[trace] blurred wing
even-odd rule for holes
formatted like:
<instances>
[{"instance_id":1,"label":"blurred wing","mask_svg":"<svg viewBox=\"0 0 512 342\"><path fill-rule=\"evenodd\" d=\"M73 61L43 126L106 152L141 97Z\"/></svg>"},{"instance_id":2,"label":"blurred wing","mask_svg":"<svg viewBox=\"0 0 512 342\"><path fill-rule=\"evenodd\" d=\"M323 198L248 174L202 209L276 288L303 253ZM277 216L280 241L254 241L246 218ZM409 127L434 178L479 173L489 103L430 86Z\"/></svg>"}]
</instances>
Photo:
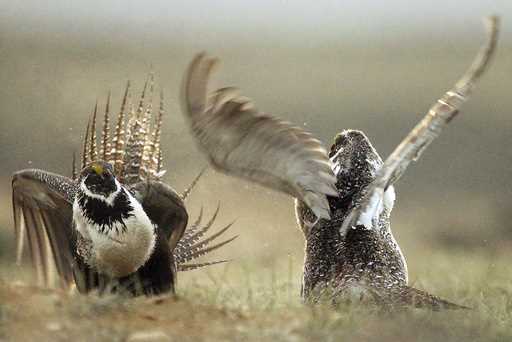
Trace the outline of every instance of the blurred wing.
<instances>
[{"instance_id":1,"label":"blurred wing","mask_svg":"<svg viewBox=\"0 0 512 342\"><path fill-rule=\"evenodd\" d=\"M439 136L442 130L458 113L461 106L469 97L477 81L487 68L495 50L498 32L498 18L492 17L488 19L488 40L483 46L469 69L450 91L445 93L430 109L427 114L413 129L385 161L376 178L369 186L366 194L359 206L354 209L347 217L343 223L341 230L342 234L350 227L367 222L367 217L375 217L376 211L382 207L386 190L400 178L412 161L416 161L432 141Z\"/></svg>"},{"instance_id":2,"label":"blurred wing","mask_svg":"<svg viewBox=\"0 0 512 342\"><path fill-rule=\"evenodd\" d=\"M144 210L152 222L158 226L158 228L165 232L166 237L168 238L171 251L175 248L178 242L183 235L188 222L188 214L181 198L170 186L158 181L149 181L136 184L133 188L136 197L142 205Z\"/></svg>"},{"instance_id":3,"label":"blurred wing","mask_svg":"<svg viewBox=\"0 0 512 342\"><path fill-rule=\"evenodd\" d=\"M203 54L199 54L192 61L185 76L182 91L182 100L183 110L189 122L192 132L203 152L205 152L214 168L227 174L234 175L286 193L305 202L319 218L329 218L330 214L326 195L337 196L335 185L336 179L333 173L325 150L319 141L303 130L277 118L258 112L247 98L239 96L234 88L220 88L207 99L207 84L216 60Z\"/></svg>"},{"instance_id":4,"label":"blurred wing","mask_svg":"<svg viewBox=\"0 0 512 342\"><path fill-rule=\"evenodd\" d=\"M14 174L12 182L13 195L12 197L16 239L17 243L17 261L21 261L25 242L27 242L31 260L37 276L38 286L53 286L58 285L63 288L68 288L73 280L73 249L75 245L75 240L72 229L72 205L76 188L75 183L69 178L39 170L21 170Z\"/></svg>"}]
</instances>

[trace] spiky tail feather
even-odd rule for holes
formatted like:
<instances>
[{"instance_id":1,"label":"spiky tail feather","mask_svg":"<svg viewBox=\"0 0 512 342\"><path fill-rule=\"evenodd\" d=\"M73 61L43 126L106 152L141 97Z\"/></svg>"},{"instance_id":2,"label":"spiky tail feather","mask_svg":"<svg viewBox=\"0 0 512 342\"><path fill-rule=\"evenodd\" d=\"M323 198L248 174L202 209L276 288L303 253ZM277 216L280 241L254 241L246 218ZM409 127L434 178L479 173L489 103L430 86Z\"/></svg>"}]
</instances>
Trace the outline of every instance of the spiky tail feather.
<instances>
[{"instance_id":1,"label":"spiky tail feather","mask_svg":"<svg viewBox=\"0 0 512 342\"><path fill-rule=\"evenodd\" d=\"M189 264L189 262L207 254L229 243L239 236L235 236L220 242L212 245L212 243L227 231L229 230L233 223L229 224L208 237L202 238L211 228L219 212L220 206L218 206L212 217L204 226L201 226L201 222L203 214L203 210L202 208L196 221L186 230L184 235L178 243L174 251L178 270L185 271L227 262L227 260L213 261L212 262L196 263Z\"/></svg>"},{"instance_id":2,"label":"spiky tail feather","mask_svg":"<svg viewBox=\"0 0 512 342\"><path fill-rule=\"evenodd\" d=\"M152 95L154 90L154 76L150 73L139 100L137 110L127 110L130 100L129 88L131 82L127 83L119 113L117 117L115 130L113 135L110 134L110 118L111 96L109 91L106 105L101 134L97 136L96 131L97 103L88 123L83 143L81 168L94 161L100 159L113 164L116 177L124 184L132 184L150 179L160 179L165 172L161 170L162 162L162 156L160 146L160 140L162 128L162 119L164 111L163 94L161 92L159 111L157 116L153 119ZM149 97L147 92L149 87Z\"/></svg>"},{"instance_id":3,"label":"spiky tail feather","mask_svg":"<svg viewBox=\"0 0 512 342\"><path fill-rule=\"evenodd\" d=\"M199 180L205 172L207 170L208 166L204 166L199 173L189 186L185 189L181 195L182 200L184 201L187 199L191 192L197 184Z\"/></svg>"}]
</instances>

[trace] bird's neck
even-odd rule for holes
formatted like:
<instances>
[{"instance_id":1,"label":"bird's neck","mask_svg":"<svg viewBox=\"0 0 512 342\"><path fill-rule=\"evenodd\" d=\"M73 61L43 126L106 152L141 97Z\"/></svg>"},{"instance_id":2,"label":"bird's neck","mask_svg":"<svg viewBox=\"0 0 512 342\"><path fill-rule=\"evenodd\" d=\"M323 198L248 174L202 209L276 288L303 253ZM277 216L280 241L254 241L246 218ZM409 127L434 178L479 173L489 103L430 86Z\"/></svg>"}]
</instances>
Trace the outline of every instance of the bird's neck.
<instances>
[{"instance_id":1,"label":"bird's neck","mask_svg":"<svg viewBox=\"0 0 512 342\"><path fill-rule=\"evenodd\" d=\"M154 226L138 201L126 190L122 189L111 205L95 198L79 195L76 199L74 205L74 224L82 239L87 240L90 251L86 254L88 258L87 263L99 272L116 278L125 276L135 272L148 260L154 249L156 238Z\"/></svg>"},{"instance_id":2,"label":"bird's neck","mask_svg":"<svg viewBox=\"0 0 512 342\"><path fill-rule=\"evenodd\" d=\"M77 202L80 209L87 221L94 225L98 226L101 231L105 232L115 228L115 226L119 225L123 226L124 221L134 215L134 206L129 194L125 189L121 188L116 197L111 202L100 198L88 196L85 192L80 192L77 198Z\"/></svg>"}]
</instances>

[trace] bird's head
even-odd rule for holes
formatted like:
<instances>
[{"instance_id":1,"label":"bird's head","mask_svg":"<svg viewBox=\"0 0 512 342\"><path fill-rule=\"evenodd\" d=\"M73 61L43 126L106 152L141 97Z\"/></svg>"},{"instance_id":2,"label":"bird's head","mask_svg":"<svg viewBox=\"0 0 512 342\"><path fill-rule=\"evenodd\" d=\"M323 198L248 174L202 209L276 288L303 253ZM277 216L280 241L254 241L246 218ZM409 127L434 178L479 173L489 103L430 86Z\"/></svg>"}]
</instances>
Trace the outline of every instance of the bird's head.
<instances>
[{"instance_id":1,"label":"bird's head","mask_svg":"<svg viewBox=\"0 0 512 342\"><path fill-rule=\"evenodd\" d=\"M332 211L339 210L346 214L350 208L363 193L362 191L375 179L378 171L383 165L382 160L364 133L357 130L345 130L335 136L334 142L329 151L329 155L334 173L337 179L336 185L339 195L338 197L329 197L329 203ZM303 222L313 222L317 219L312 211L303 203L298 201L296 207L296 215L300 227L305 235L308 236L310 228Z\"/></svg>"},{"instance_id":2,"label":"bird's head","mask_svg":"<svg viewBox=\"0 0 512 342\"><path fill-rule=\"evenodd\" d=\"M82 191L84 191L87 196L107 201L112 196L119 192L121 185L115 178L111 164L101 161L97 161L88 165L81 171L79 180Z\"/></svg>"},{"instance_id":3,"label":"bird's head","mask_svg":"<svg viewBox=\"0 0 512 342\"><path fill-rule=\"evenodd\" d=\"M333 165L333 169L337 179L336 187L340 192L340 199L357 194L374 180L378 170L382 167L383 163L381 158L369 140L363 132L356 130L344 130L335 137L334 142L330 149L329 156Z\"/></svg>"}]
</instances>

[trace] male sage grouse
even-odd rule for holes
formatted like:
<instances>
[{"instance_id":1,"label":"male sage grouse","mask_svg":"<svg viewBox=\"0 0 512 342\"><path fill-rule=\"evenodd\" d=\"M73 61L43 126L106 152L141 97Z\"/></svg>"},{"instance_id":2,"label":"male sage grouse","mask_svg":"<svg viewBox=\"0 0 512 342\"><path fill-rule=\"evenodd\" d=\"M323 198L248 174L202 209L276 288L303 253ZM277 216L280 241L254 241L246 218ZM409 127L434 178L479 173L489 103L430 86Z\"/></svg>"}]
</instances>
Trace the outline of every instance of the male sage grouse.
<instances>
[{"instance_id":1,"label":"male sage grouse","mask_svg":"<svg viewBox=\"0 0 512 342\"><path fill-rule=\"evenodd\" d=\"M497 36L497 19L492 17L489 21L489 37L473 64L456 85L434 104L427 114L398 146L384 163L364 133L354 130L346 130L337 135L328 155L312 137L301 129L256 110L247 98L238 96L235 88L221 88L207 96L207 84L216 59L200 53L193 60L184 79L182 91L183 110L198 144L216 169L283 191L296 197L296 216L306 240L302 290L303 301L316 302L327 299L331 303L358 301L384 305L425 307L435 309L461 307L409 286L406 261L390 230L390 216L395 197L393 185L404 172L411 161L415 160L457 114L462 103L466 101L475 83L486 68L495 48ZM308 192L311 186L325 188L329 206L324 206L317 194ZM332 173L336 176L336 194L331 194L329 184L323 181ZM307 161L311 153L317 156L317 163L313 164ZM311 167L318 167L312 172Z\"/></svg>"},{"instance_id":2,"label":"male sage grouse","mask_svg":"<svg viewBox=\"0 0 512 342\"><path fill-rule=\"evenodd\" d=\"M181 195L160 180L163 174L160 140L164 110L162 93L158 112L153 120L152 96L154 84L151 74L142 93L137 110L131 105L128 82L114 132L111 134L109 118L110 104L110 93L106 106L98 150L96 130L97 105L86 128L81 161L81 172L77 174L74 159L72 179L67 177L36 169L23 170L14 174L12 182L15 229L17 244L17 261L21 260L26 245L40 286L57 286L65 289L75 286L82 294L94 290L101 292L122 292L136 295L175 292L176 271L188 270L221 262L188 263L192 260L224 245L234 238L212 245L213 241L228 229L229 225L207 238L203 238L216 218L218 210L207 224L201 225L202 211L195 223L187 228L188 216L184 201L197 180Z\"/></svg>"}]
</instances>

